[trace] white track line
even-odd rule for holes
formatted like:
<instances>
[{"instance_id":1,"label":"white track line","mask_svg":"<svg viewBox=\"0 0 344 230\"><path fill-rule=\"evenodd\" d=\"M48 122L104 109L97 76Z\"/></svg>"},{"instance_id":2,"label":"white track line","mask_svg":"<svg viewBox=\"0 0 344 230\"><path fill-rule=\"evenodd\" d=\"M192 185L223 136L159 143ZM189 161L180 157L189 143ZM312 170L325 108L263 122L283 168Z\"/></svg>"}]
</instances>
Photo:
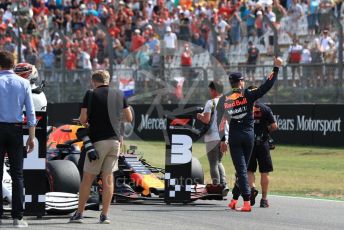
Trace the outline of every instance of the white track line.
<instances>
[{"instance_id":1,"label":"white track line","mask_svg":"<svg viewBox=\"0 0 344 230\"><path fill-rule=\"evenodd\" d=\"M344 203L344 201L338 200L325 199L325 198L323 199L319 198L303 197L292 196L282 195L271 195L269 194L268 196L276 197L285 198L301 199L307 200L311 200L322 201L331 202Z\"/></svg>"}]
</instances>

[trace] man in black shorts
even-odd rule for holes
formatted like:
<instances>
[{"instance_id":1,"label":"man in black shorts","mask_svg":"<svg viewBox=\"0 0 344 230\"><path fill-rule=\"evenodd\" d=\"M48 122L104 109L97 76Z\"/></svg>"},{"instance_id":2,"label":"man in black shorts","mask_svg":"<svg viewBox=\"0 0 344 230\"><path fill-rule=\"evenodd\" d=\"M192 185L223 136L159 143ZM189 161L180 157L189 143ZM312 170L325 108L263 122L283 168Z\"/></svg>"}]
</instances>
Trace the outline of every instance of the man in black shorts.
<instances>
[{"instance_id":1,"label":"man in black shorts","mask_svg":"<svg viewBox=\"0 0 344 230\"><path fill-rule=\"evenodd\" d=\"M269 173L273 171L273 166L270 153L269 140L269 133L270 133L278 129L276 121L270 108L264 104L257 101L254 105L254 131L255 139L254 146L251 157L249 161L248 168L248 178L251 189L251 195L250 200L252 207L255 203L255 198L258 193L255 187L255 173L257 169L257 162L259 166L259 171L261 175L262 198L260 203L260 207L265 208L269 207L267 196L269 181ZM257 88L252 86L248 89L255 89Z\"/></svg>"}]
</instances>

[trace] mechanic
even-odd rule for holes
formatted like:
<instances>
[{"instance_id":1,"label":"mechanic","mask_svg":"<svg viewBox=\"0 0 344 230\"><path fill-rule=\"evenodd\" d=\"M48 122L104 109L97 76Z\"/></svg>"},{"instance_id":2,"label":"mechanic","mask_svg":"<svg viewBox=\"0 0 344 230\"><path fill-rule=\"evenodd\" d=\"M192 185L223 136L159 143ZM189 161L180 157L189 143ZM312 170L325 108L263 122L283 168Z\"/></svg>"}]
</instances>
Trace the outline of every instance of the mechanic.
<instances>
[{"instance_id":1,"label":"mechanic","mask_svg":"<svg viewBox=\"0 0 344 230\"><path fill-rule=\"evenodd\" d=\"M126 100L118 89L110 89L109 85L110 79L109 73L105 70L97 70L92 74L91 81L94 90L90 90L86 92L83 102L79 119L81 124L89 128L89 136L98 155L98 159L93 161L86 156L83 171L83 176L79 191L79 202L78 209L70 219L69 223L82 223L86 203L89 197L91 186L97 175L101 173L103 181L102 204L102 212L100 215L99 223L107 224L111 223L108 217L109 207L112 199L114 187L113 172L117 170L118 166L118 158L120 147L119 139L120 135L120 119L121 113L110 113L113 109L108 102L108 95L114 92L116 97L115 100L119 103L112 106L118 106L117 111L123 111L124 117L128 122L132 122L132 114ZM111 121L117 121L112 124Z\"/></svg>"},{"instance_id":2,"label":"mechanic","mask_svg":"<svg viewBox=\"0 0 344 230\"><path fill-rule=\"evenodd\" d=\"M217 107L217 123L219 127L220 136L222 141L221 146L225 146L224 123L227 119L229 123L229 133L228 138L230 153L236 172L237 179L232 192L233 194L233 198L230 203L229 207L238 211L242 211L247 212L251 211L250 198L251 192L250 187L248 182L247 169L248 162L254 145L254 127L253 108L254 102L268 92L272 87L277 78L279 68L282 64L282 58L275 58L273 71L263 84L256 90L252 90L244 89L245 85L244 78L240 72L229 73L229 79L232 89L232 91L222 96L219 100ZM236 208L237 203L240 193L244 200L244 205L240 208Z\"/></svg>"},{"instance_id":3,"label":"mechanic","mask_svg":"<svg viewBox=\"0 0 344 230\"><path fill-rule=\"evenodd\" d=\"M204 140L206 144L206 150L209 163L210 167L210 172L213 185L221 184L226 188L227 183L225 171L224 167L221 161L224 154L220 150L220 138L217 125L216 124L216 120L217 114L216 107L220 97L222 96L224 87L222 83L218 81L211 81L208 87L210 93L211 99L206 102L203 113L197 113L197 119L201 121L205 124L210 125L208 131L204 135Z\"/></svg>"},{"instance_id":4,"label":"mechanic","mask_svg":"<svg viewBox=\"0 0 344 230\"><path fill-rule=\"evenodd\" d=\"M25 106L26 110L27 122L29 129L29 136L26 142L25 152L30 153L34 149L34 145L36 119L31 89L29 81L22 78L15 74L13 70L14 64L14 58L12 53L0 51L0 168L1 181L3 176L3 169L5 153L7 153L10 164L10 173L12 180L12 208L11 215L13 219L13 227L28 227L28 223L23 220L24 191L23 170L24 149L23 146L23 107ZM0 217L3 213L2 184L1 182L0 197Z\"/></svg>"},{"instance_id":5,"label":"mechanic","mask_svg":"<svg viewBox=\"0 0 344 230\"><path fill-rule=\"evenodd\" d=\"M28 63L20 63L15 66L14 71L16 74L28 80L30 83L32 91L33 101L35 109L35 111L46 111L47 105L47 100L45 95L43 91L44 86L44 82L39 85L37 84L38 76L38 72L35 66Z\"/></svg>"},{"instance_id":6,"label":"mechanic","mask_svg":"<svg viewBox=\"0 0 344 230\"><path fill-rule=\"evenodd\" d=\"M277 130L278 128L276 121L270 108L264 104L258 101L256 101L253 108L254 116L254 134L255 138L254 147L249 161L248 168L248 179L251 189L251 197L250 201L252 207L255 203L255 198L258 193L255 187L255 174L257 167L257 162L258 162L261 178L262 198L260 202L260 207L264 208L268 208L269 204L267 199L267 195L269 183L269 172L273 172L273 166L271 157L270 153L269 134L272 132ZM247 88L253 90L258 89L254 85Z\"/></svg>"}]
</instances>

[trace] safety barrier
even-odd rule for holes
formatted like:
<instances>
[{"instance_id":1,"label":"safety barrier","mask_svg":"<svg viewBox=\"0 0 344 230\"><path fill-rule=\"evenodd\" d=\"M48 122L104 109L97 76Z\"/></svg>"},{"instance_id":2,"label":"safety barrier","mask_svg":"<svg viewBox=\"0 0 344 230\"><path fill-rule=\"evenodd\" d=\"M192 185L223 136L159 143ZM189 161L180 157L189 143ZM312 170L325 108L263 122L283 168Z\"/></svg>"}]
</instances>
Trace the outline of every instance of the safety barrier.
<instances>
[{"instance_id":1,"label":"safety barrier","mask_svg":"<svg viewBox=\"0 0 344 230\"><path fill-rule=\"evenodd\" d=\"M130 90L129 99L132 104L137 104L152 103L159 94L160 100L154 103L191 103L196 104L203 103L208 97L208 91L207 86L210 80L222 80L225 85L225 90L230 90L226 73L228 72L239 71L245 74L246 78L246 85L260 85L263 81L270 73L272 69L273 65L243 65L223 67L217 66L213 67L196 67L154 68L132 68L114 69L113 80L123 91ZM265 102L276 103L344 103L343 76L340 75L340 68L339 64L289 64L280 69L279 78L274 87L264 98ZM80 102L86 90L90 88L90 80L91 70L78 70L68 71L57 69L42 69L39 71L42 79L46 80L46 92L49 102Z\"/></svg>"}]
</instances>

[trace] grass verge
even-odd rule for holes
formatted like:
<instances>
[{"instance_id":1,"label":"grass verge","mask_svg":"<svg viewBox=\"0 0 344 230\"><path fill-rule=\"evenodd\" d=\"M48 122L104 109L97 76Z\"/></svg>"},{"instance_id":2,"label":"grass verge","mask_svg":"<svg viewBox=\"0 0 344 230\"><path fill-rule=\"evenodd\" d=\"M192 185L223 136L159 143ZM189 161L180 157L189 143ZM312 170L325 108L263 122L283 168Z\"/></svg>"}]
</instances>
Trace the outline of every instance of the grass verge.
<instances>
[{"instance_id":1,"label":"grass verge","mask_svg":"<svg viewBox=\"0 0 344 230\"><path fill-rule=\"evenodd\" d=\"M270 190L271 194L295 196L320 198L329 199L344 200L344 149L336 148L311 147L307 146L285 146L281 145L271 152L274 165L274 170L271 174ZM165 142L126 140L126 145L134 144L138 146L138 151L142 153L147 160L154 165L164 167L165 157ZM206 181L210 182L209 164L205 152L205 147L204 143L193 143L193 155L199 159L204 168ZM229 153L223 158L223 163L225 167L228 180L231 185L233 181L234 170ZM259 173L256 176L258 190L260 190L259 181Z\"/></svg>"}]
</instances>

